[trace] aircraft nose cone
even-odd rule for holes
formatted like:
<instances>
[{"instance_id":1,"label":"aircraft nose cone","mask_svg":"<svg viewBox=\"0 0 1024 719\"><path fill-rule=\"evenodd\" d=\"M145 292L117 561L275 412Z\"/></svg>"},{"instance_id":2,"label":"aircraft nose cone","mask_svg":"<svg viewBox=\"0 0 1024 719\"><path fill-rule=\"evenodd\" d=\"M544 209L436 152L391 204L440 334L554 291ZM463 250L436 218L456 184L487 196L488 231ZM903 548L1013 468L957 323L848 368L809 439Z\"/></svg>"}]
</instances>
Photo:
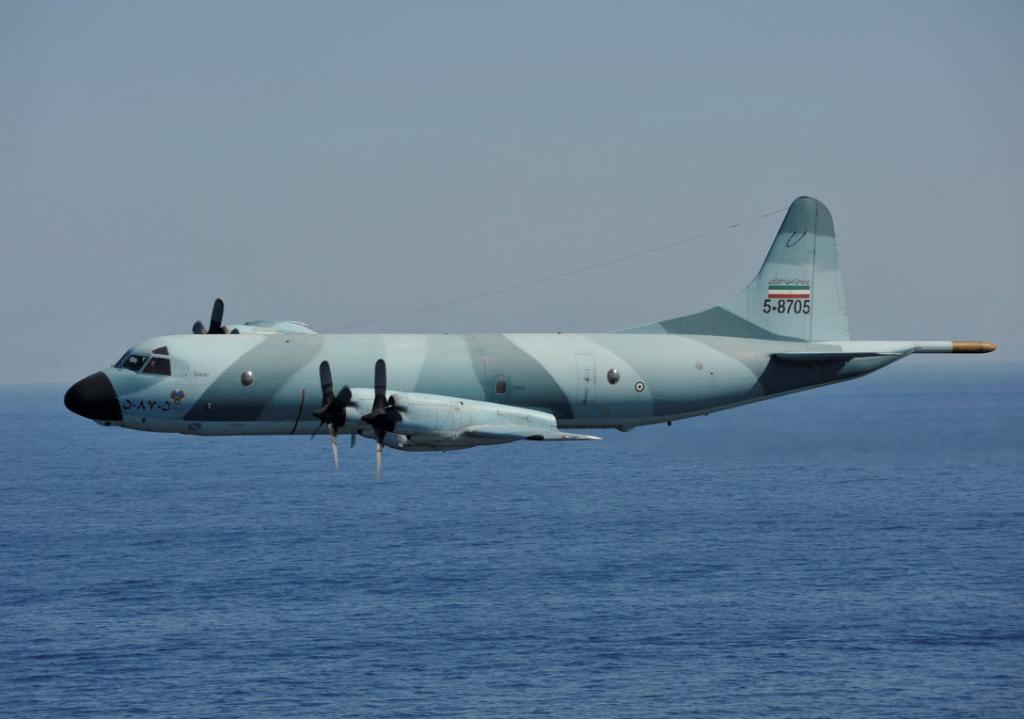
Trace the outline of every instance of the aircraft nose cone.
<instances>
[{"instance_id":1,"label":"aircraft nose cone","mask_svg":"<svg viewBox=\"0 0 1024 719\"><path fill-rule=\"evenodd\" d=\"M92 420L110 422L122 422L122 414L115 390L109 378L103 372L97 372L81 380L70 387L66 393L64 399L65 406L74 413Z\"/></svg>"}]
</instances>

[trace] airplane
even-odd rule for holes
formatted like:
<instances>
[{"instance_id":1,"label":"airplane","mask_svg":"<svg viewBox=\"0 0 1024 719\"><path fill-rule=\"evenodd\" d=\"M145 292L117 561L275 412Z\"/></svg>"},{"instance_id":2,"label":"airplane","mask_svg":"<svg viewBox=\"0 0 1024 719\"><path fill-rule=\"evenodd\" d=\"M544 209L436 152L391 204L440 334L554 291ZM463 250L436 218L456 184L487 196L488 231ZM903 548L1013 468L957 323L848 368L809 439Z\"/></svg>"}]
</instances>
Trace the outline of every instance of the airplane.
<instances>
[{"instance_id":1,"label":"airplane","mask_svg":"<svg viewBox=\"0 0 1024 719\"><path fill-rule=\"evenodd\" d=\"M113 366L82 379L67 390L64 401L69 410L105 426L196 435L317 435L327 429L336 468L339 464L337 435L363 436L376 441L376 477L380 478L383 447L409 451L445 451L524 440L547 441L592 440L600 437L569 431L590 428L629 430L642 425L667 423L863 376L914 353L988 353L997 346L984 341L855 341L850 338L832 215L821 201L804 195L791 204L758 275L730 301L698 313L602 334L317 334L301 321L251 321L237 326L223 324L224 302L216 299L208 328L196 321L192 334L160 336L133 345Z\"/></svg>"}]
</instances>

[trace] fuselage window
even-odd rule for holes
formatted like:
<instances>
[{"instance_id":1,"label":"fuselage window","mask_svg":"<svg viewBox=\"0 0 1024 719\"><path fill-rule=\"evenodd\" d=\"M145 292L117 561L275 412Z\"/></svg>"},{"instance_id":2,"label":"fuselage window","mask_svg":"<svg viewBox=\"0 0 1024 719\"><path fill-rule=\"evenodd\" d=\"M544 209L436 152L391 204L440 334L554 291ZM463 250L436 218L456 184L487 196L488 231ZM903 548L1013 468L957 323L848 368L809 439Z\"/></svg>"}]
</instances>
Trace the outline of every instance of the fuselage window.
<instances>
[{"instance_id":1,"label":"fuselage window","mask_svg":"<svg viewBox=\"0 0 1024 719\"><path fill-rule=\"evenodd\" d=\"M132 354L125 359L121 365L124 369L137 372L141 368L147 358L142 355L136 355Z\"/></svg>"},{"instance_id":2,"label":"fuselage window","mask_svg":"<svg viewBox=\"0 0 1024 719\"><path fill-rule=\"evenodd\" d=\"M171 376L171 367L170 360L165 357L159 357L153 356L143 371L143 373L163 375Z\"/></svg>"},{"instance_id":3,"label":"fuselage window","mask_svg":"<svg viewBox=\"0 0 1024 719\"><path fill-rule=\"evenodd\" d=\"M499 375L496 379L495 388L495 393L499 395L503 395L507 393L508 389L508 385L506 377L503 375Z\"/></svg>"}]
</instances>

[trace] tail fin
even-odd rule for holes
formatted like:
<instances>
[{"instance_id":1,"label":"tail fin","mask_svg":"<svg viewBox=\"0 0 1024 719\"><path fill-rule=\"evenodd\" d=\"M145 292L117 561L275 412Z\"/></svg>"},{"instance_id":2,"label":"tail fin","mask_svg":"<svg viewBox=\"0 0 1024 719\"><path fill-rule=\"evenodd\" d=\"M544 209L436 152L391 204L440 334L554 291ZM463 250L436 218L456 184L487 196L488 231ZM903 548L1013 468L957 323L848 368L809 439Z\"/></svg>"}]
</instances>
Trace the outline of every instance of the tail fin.
<instances>
[{"instance_id":1,"label":"tail fin","mask_svg":"<svg viewBox=\"0 0 1024 719\"><path fill-rule=\"evenodd\" d=\"M626 332L658 332L801 341L850 340L833 220L830 213L823 203L811 197L799 197L791 204L759 273L745 289L725 304L694 314L630 329Z\"/></svg>"}]
</instances>

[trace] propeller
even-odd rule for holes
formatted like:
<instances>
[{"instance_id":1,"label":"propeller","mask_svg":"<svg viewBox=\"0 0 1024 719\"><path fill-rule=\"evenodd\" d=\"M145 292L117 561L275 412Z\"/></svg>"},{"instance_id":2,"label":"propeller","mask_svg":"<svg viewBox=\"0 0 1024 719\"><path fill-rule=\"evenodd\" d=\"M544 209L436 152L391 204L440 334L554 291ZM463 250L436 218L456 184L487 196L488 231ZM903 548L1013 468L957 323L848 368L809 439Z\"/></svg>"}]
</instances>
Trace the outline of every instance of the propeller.
<instances>
[{"instance_id":1,"label":"propeller","mask_svg":"<svg viewBox=\"0 0 1024 719\"><path fill-rule=\"evenodd\" d=\"M210 326L207 330L201 321L196 321L192 328L193 334L225 334L227 331L222 323L224 311L224 303L221 298L217 298L214 302L210 320Z\"/></svg>"},{"instance_id":2,"label":"propeller","mask_svg":"<svg viewBox=\"0 0 1024 719\"><path fill-rule=\"evenodd\" d=\"M325 424L329 427L333 457L336 468L340 468L337 441L337 430L344 425L346 420L346 408L356 405L351 401L352 393L348 386L344 386L336 397L333 390L333 381L329 363L325 360L319 365L319 372L322 391L322 404L319 410L312 412L313 416L320 420L320 424L310 437L315 436Z\"/></svg>"},{"instance_id":3,"label":"propeller","mask_svg":"<svg viewBox=\"0 0 1024 719\"><path fill-rule=\"evenodd\" d=\"M361 420L373 428L376 441L376 478L380 480L384 437L389 432L393 432L397 423L403 419L402 414L403 408L396 405L394 396L386 397L386 365L384 359L378 359L375 364L374 377L374 398L371 411L367 414L362 416Z\"/></svg>"}]
</instances>

